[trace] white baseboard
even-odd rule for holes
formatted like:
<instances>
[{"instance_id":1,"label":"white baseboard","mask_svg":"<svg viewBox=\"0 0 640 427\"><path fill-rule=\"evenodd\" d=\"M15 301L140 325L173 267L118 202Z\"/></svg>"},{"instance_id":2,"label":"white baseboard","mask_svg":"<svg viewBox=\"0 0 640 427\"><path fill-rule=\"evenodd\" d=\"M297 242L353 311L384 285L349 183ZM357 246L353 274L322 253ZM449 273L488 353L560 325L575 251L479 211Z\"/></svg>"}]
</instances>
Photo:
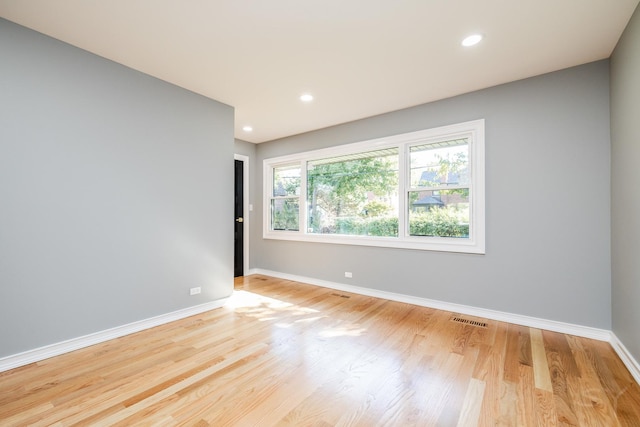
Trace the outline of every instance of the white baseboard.
<instances>
[{"instance_id":1,"label":"white baseboard","mask_svg":"<svg viewBox=\"0 0 640 427\"><path fill-rule=\"evenodd\" d=\"M640 384L640 363L636 360L634 358L628 350L613 332L611 332L611 336L610 343L627 368L638 384Z\"/></svg>"},{"instance_id":2,"label":"white baseboard","mask_svg":"<svg viewBox=\"0 0 640 427\"><path fill-rule=\"evenodd\" d=\"M262 269L250 269L249 274L260 274L324 287L358 294L375 297L463 314L500 321L562 333L603 341L609 342L636 381L640 384L640 365L613 332L606 330L544 319L504 312L445 302L383 291L306 277Z\"/></svg>"},{"instance_id":3,"label":"white baseboard","mask_svg":"<svg viewBox=\"0 0 640 427\"><path fill-rule=\"evenodd\" d=\"M27 351L6 357L0 358L0 372L5 371L90 346L137 332L211 310L222 307L228 298L226 298L183 309L146 319L109 329Z\"/></svg>"},{"instance_id":4,"label":"white baseboard","mask_svg":"<svg viewBox=\"0 0 640 427\"><path fill-rule=\"evenodd\" d=\"M260 274L363 295L464 314L562 333L609 342L636 381L640 384L640 365L613 332L606 330L486 309L428 299L339 283L262 269L250 269L246 275ZM222 307L227 298L176 311L65 341L0 358L0 372L5 371L127 335L194 315Z\"/></svg>"},{"instance_id":5,"label":"white baseboard","mask_svg":"<svg viewBox=\"0 0 640 427\"><path fill-rule=\"evenodd\" d=\"M504 312L435 300L361 287L273 271L261 269L251 269L250 274L259 274L306 283L343 291L401 302L463 314L500 321L557 332L604 341L610 341L610 331L601 329L578 325Z\"/></svg>"}]
</instances>

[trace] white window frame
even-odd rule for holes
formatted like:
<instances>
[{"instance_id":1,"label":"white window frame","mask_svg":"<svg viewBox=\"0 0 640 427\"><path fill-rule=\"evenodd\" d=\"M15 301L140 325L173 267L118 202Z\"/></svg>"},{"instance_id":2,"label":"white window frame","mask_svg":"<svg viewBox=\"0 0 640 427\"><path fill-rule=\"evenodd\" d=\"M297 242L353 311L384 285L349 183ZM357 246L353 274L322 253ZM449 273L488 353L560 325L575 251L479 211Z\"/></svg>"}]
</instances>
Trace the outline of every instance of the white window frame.
<instances>
[{"instance_id":1,"label":"white window frame","mask_svg":"<svg viewBox=\"0 0 640 427\"><path fill-rule=\"evenodd\" d=\"M371 246L436 251L485 254L485 153L484 144L485 136L484 119L472 121L354 143L267 159L263 160L263 238L296 241ZM359 236L307 233L307 161L396 147L399 153L399 200L398 237ZM469 181L470 225L469 238L455 238L408 235L408 210L406 205L410 189L409 158L409 146L445 140L458 137L469 137L469 158L470 176ZM301 170L301 180L299 198L299 231L271 230L271 201L273 194L273 168L299 163Z\"/></svg>"},{"instance_id":2,"label":"white window frame","mask_svg":"<svg viewBox=\"0 0 640 427\"><path fill-rule=\"evenodd\" d=\"M265 204L265 212L268 212L269 217L264 220L268 222L270 230L272 227L271 224L271 202L277 200L298 199L298 205L299 209L298 218L298 226L299 230L271 230L274 233L298 233L304 230L302 221L303 207L302 202L303 204L303 188L306 188L306 171L301 168L300 173L301 184L298 196L293 195L277 196L273 196L273 170L282 167L297 167L301 166L300 161L298 160L291 162L280 162L271 164L269 174L270 179L269 192L265 192L264 202ZM302 184L304 180L305 185Z\"/></svg>"}]
</instances>

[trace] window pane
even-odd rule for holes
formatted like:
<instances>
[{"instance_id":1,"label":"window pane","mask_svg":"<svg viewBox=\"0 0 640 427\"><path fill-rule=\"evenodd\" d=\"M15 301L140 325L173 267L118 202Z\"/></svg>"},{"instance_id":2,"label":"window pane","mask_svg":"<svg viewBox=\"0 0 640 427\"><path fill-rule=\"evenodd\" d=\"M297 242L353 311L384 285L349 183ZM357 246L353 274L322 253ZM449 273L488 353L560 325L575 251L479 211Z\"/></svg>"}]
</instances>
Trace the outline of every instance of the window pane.
<instances>
[{"instance_id":1,"label":"window pane","mask_svg":"<svg viewBox=\"0 0 640 427\"><path fill-rule=\"evenodd\" d=\"M410 163L411 167L410 180L410 185L412 188L421 187L432 187L468 185L469 181L469 170L468 163L469 159L468 150L468 138L459 139L428 144L413 146L410 149Z\"/></svg>"},{"instance_id":2,"label":"window pane","mask_svg":"<svg viewBox=\"0 0 640 427\"><path fill-rule=\"evenodd\" d=\"M272 215L271 222L273 230L284 230L299 231L299 202L298 198L284 198L280 199L271 199L271 211Z\"/></svg>"},{"instance_id":3,"label":"window pane","mask_svg":"<svg viewBox=\"0 0 640 427\"><path fill-rule=\"evenodd\" d=\"M454 190L428 191L409 191L409 235L414 236L430 236L469 238L469 189L456 189Z\"/></svg>"},{"instance_id":4,"label":"window pane","mask_svg":"<svg viewBox=\"0 0 640 427\"><path fill-rule=\"evenodd\" d=\"M307 178L308 200L308 233L381 236L398 236L398 148L392 148L324 159L308 162Z\"/></svg>"},{"instance_id":5,"label":"window pane","mask_svg":"<svg viewBox=\"0 0 640 427\"><path fill-rule=\"evenodd\" d=\"M284 196L298 196L300 193L300 181L301 169L299 165L289 166L277 167L273 169L273 197Z\"/></svg>"}]
</instances>

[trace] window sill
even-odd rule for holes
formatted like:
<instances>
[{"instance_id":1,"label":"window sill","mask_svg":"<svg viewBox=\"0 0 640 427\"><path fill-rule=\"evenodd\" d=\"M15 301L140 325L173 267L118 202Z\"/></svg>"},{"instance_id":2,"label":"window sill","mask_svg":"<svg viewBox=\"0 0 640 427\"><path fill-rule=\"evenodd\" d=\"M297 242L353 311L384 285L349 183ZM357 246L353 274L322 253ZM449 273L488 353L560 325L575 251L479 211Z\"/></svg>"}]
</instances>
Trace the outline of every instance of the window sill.
<instances>
[{"instance_id":1,"label":"window sill","mask_svg":"<svg viewBox=\"0 0 640 427\"><path fill-rule=\"evenodd\" d=\"M268 232L263 234L263 239L303 242L377 247L442 252L464 253L473 254L485 254L485 247L469 239L434 237L430 238L418 237L409 237L404 239L393 237L353 236L320 234L321 235L305 234L296 231L279 231L275 232Z\"/></svg>"}]
</instances>

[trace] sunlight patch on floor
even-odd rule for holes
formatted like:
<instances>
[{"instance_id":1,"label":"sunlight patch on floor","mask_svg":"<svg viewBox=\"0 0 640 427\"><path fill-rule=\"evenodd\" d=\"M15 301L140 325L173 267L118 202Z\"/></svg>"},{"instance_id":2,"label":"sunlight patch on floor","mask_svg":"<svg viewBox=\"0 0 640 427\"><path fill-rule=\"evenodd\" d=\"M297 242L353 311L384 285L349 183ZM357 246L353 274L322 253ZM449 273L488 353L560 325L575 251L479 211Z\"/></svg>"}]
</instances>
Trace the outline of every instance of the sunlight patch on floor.
<instances>
[{"instance_id":1,"label":"sunlight patch on floor","mask_svg":"<svg viewBox=\"0 0 640 427\"><path fill-rule=\"evenodd\" d=\"M256 307L268 307L274 309L282 309L292 307L293 304L284 302L282 301L246 291L240 290L235 290L225 304L226 307L234 309L238 309Z\"/></svg>"},{"instance_id":2,"label":"sunlight patch on floor","mask_svg":"<svg viewBox=\"0 0 640 427\"><path fill-rule=\"evenodd\" d=\"M243 290L236 290L230 298L229 298L224 306L239 313L253 317L260 321L276 321L274 326L280 329L288 329L296 325L311 324L328 316L318 315L319 311L314 309L303 307L273 298L267 297L251 292ZM344 325L329 327L319 332L318 336L324 338L347 337L361 336L366 332L366 328L356 324ZM282 317L286 315L286 319Z\"/></svg>"},{"instance_id":3,"label":"sunlight patch on floor","mask_svg":"<svg viewBox=\"0 0 640 427\"><path fill-rule=\"evenodd\" d=\"M367 329L357 325L345 325L337 327L328 328L320 332L320 336L325 338L329 338L347 336L361 336Z\"/></svg>"},{"instance_id":4,"label":"sunlight patch on floor","mask_svg":"<svg viewBox=\"0 0 640 427\"><path fill-rule=\"evenodd\" d=\"M251 292L240 290L236 290L230 298L226 301L225 307L229 308L239 313L254 317L260 321L277 320L283 316L294 316L298 317L312 315L318 313L318 310L302 307L276 299L267 297ZM281 327L291 322L282 322L278 325ZM322 318L316 316L313 318Z\"/></svg>"}]
</instances>

